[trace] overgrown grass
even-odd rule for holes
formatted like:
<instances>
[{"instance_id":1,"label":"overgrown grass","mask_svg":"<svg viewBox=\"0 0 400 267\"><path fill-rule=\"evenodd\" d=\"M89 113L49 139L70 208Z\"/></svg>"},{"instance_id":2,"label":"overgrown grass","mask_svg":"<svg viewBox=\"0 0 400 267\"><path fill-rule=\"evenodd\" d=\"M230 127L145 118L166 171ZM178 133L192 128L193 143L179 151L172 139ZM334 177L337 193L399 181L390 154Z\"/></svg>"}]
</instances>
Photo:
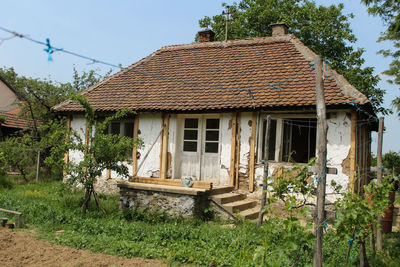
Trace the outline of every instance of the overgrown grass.
<instances>
[{"instance_id":1,"label":"overgrown grass","mask_svg":"<svg viewBox=\"0 0 400 267\"><path fill-rule=\"evenodd\" d=\"M221 228L222 222L209 222L168 216L162 213L151 213L144 211L135 211L123 212L118 210L118 195L100 195L101 202L107 212L106 216L91 203L86 215L82 214L80 208L83 195L82 191L72 192L59 182L23 185L16 185L11 189L0 189L0 207L8 209L22 211L25 227L36 229L39 237L55 243L71 246L80 249L88 249L92 251L129 257L160 258L170 264L183 264L224 266L312 266L313 234L300 225L297 220L272 220L264 224L261 229L257 229L254 224L237 222L235 228ZM325 235L324 251L325 253L324 266L341 266L345 261L348 245L346 240L339 240L332 230ZM400 245L398 234L390 235L391 241L387 244L388 250L385 258L387 266L398 266L400 253L397 249ZM354 246L352 264L357 265L358 259L358 247ZM64 230L63 234L55 235L57 230ZM382 266L382 260L375 266Z\"/></svg>"}]
</instances>

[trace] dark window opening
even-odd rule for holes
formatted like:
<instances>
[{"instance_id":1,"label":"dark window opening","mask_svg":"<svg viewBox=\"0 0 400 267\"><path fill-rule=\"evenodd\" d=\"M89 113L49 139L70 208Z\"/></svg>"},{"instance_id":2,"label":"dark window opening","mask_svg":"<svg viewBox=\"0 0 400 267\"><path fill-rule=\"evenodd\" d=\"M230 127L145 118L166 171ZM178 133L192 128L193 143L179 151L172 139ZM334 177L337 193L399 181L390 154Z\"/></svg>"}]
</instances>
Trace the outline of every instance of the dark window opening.
<instances>
[{"instance_id":1,"label":"dark window opening","mask_svg":"<svg viewBox=\"0 0 400 267\"><path fill-rule=\"evenodd\" d=\"M208 153L218 153L218 143L216 143L206 142L205 145L205 152Z\"/></svg>"},{"instance_id":2,"label":"dark window opening","mask_svg":"<svg viewBox=\"0 0 400 267\"><path fill-rule=\"evenodd\" d=\"M183 151L190 152L197 152L197 142L189 141L184 141Z\"/></svg>"},{"instance_id":3,"label":"dark window opening","mask_svg":"<svg viewBox=\"0 0 400 267\"><path fill-rule=\"evenodd\" d=\"M110 134L112 134L119 135L120 133L120 123L118 122L112 122L110 128Z\"/></svg>"},{"instance_id":4,"label":"dark window opening","mask_svg":"<svg viewBox=\"0 0 400 267\"><path fill-rule=\"evenodd\" d=\"M276 139L276 133L277 121L274 119L272 119L271 122L270 130L269 143L268 160L275 160ZM266 126L267 122L268 121L264 120L263 125L263 129L262 134L263 132L262 143L262 149L261 153L262 155L262 159L266 158L265 157L266 133Z\"/></svg>"},{"instance_id":5,"label":"dark window opening","mask_svg":"<svg viewBox=\"0 0 400 267\"><path fill-rule=\"evenodd\" d=\"M184 123L184 128L183 147L183 151L188 152L197 152L198 130L198 118L185 118Z\"/></svg>"},{"instance_id":6,"label":"dark window opening","mask_svg":"<svg viewBox=\"0 0 400 267\"><path fill-rule=\"evenodd\" d=\"M184 128L198 128L198 118L187 118L185 119Z\"/></svg>"},{"instance_id":7,"label":"dark window opening","mask_svg":"<svg viewBox=\"0 0 400 267\"><path fill-rule=\"evenodd\" d=\"M282 161L292 161L300 163L306 163L313 157L315 157L316 143L316 119L284 119L283 148Z\"/></svg>"}]
</instances>

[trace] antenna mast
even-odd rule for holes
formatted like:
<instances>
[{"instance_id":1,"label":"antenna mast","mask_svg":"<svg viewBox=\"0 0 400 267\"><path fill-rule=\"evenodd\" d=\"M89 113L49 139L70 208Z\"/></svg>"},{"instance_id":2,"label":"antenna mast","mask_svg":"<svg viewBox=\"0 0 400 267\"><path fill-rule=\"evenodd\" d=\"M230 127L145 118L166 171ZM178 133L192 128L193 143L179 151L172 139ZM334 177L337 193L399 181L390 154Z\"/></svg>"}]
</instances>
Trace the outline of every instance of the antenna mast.
<instances>
[{"instance_id":1,"label":"antenna mast","mask_svg":"<svg viewBox=\"0 0 400 267\"><path fill-rule=\"evenodd\" d=\"M226 16L225 17L225 41L229 40L228 39L228 22L234 20L229 16L235 13L234 11L230 11L230 6L227 5L225 8L227 9L224 11L222 11L222 15Z\"/></svg>"}]
</instances>

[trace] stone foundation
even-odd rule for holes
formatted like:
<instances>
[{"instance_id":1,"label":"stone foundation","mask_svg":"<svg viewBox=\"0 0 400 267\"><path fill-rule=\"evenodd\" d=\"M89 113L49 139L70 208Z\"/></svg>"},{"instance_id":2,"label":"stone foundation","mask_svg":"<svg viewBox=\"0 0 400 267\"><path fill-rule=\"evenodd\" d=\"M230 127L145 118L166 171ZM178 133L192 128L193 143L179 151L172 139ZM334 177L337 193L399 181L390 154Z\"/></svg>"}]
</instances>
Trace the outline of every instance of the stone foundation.
<instances>
[{"instance_id":1,"label":"stone foundation","mask_svg":"<svg viewBox=\"0 0 400 267\"><path fill-rule=\"evenodd\" d=\"M168 214L175 216L194 217L205 217L205 209L209 207L208 192L205 190L191 188L177 187L173 186L145 184L125 182L117 185L120 189L120 200L119 205L120 209L146 209L151 210L164 211Z\"/></svg>"}]
</instances>

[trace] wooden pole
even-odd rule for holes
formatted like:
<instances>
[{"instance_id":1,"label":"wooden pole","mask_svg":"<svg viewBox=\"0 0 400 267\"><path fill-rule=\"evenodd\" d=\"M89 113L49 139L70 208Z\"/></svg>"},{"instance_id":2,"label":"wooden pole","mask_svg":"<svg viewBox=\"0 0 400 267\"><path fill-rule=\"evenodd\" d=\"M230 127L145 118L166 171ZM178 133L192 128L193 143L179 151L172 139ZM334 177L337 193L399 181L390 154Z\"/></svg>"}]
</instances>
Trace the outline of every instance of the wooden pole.
<instances>
[{"instance_id":1,"label":"wooden pole","mask_svg":"<svg viewBox=\"0 0 400 267\"><path fill-rule=\"evenodd\" d=\"M238 113L237 118L237 128L236 143L236 147L235 166L235 189L239 189L239 185L240 181L239 178L240 152L240 140L241 130L240 113Z\"/></svg>"},{"instance_id":2,"label":"wooden pole","mask_svg":"<svg viewBox=\"0 0 400 267\"><path fill-rule=\"evenodd\" d=\"M315 64L316 78L316 97L317 119L317 141L318 139L317 150L318 154L316 163L317 163L316 173L318 182L317 187L317 215L315 220L316 234L316 240L314 250L313 267L321 267L323 262L322 246L323 240L323 225L325 218L325 202L326 180L326 167L327 145L327 133L326 110L324 94L323 75L322 60L321 56L316 56L314 64Z\"/></svg>"},{"instance_id":3,"label":"wooden pole","mask_svg":"<svg viewBox=\"0 0 400 267\"><path fill-rule=\"evenodd\" d=\"M231 151L230 170L230 183L228 183L232 186L234 186L235 182L235 165L236 159L235 161L236 151L236 147L237 141L236 143L237 125L237 114L238 113L234 112L232 114L232 123L231 130L232 128L231 147Z\"/></svg>"},{"instance_id":4,"label":"wooden pole","mask_svg":"<svg viewBox=\"0 0 400 267\"><path fill-rule=\"evenodd\" d=\"M268 165L269 145L270 128L271 124L271 117L272 116L268 115L266 120L267 120L265 135L264 156L264 168L263 183L263 187L261 203L260 209L259 213L257 226L260 227L262 223L263 219L264 212L263 210L266 202L266 198L268 186Z\"/></svg>"},{"instance_id":5,"label":"wooden pole","mask_svg":"<svg viewBox=\"0 0 400 267\"><path fill-rule=\"evenodd\" d=\"M254 186L255 166L255 141L256 137L257 119L257 112L253 112L252 119L252 130L250 142L249 161L249 192L253 192L254 190Z\"/></svg>"},{"instance_id":6,"label":"wooden pole","mask_svg":"<svg viewBox=\"0 0 400 267\"><path fill-rule=\"evenodd\" d=\"M137 168L137 147L136 142L138 137L139 125L139 119L138 115L136 115L134 121L134 127L133 138L135 143L132 152L132 173L135 173Z\"/></svg>"},{"instance_id":7,"label":"wooden pole","mask_svg":"<svg viewBox=\"0 0 400 267\"><path fill-rule=\"evenodd\" d=\"M163 130L161 143L161 147L160 154L161 152L160 159L160 178L162 179L166 179L167 175L167 171L168 151L168 144L169 124L169 114L164 114L163 119L163 126L162 124Z\"/></svg>"},{"instance_id":8,"label":"wooden pole","mask_svg":"<svg viewBox=\"0 0 400 267\"><path fill-rule=\"evenodd\" d=\"M36 182L39 182L39 178L40 166L40 150L38 150L37 153L37 158L36 171L36 175L35 179L36 177Z\"/></svg>"},{"instance_id":9,"label":"wooden pole","mask_svg":"<svg viewBox=\"0 0 400 267\"><path fill-rule=\"evenodd\" d=\"M382 172L383 168L382 163L382 148L383 138L384 118L380 116L379 121L378 139L377 156L377 181L378 183L382 183ZM377 227L377 233L376 238L377 246L377 250L382 250L383 246L382 241L382 229L379 227ZM378 225L381 225L382 221L382 216L378 216Z\"/></svg>"}]
</instances>

